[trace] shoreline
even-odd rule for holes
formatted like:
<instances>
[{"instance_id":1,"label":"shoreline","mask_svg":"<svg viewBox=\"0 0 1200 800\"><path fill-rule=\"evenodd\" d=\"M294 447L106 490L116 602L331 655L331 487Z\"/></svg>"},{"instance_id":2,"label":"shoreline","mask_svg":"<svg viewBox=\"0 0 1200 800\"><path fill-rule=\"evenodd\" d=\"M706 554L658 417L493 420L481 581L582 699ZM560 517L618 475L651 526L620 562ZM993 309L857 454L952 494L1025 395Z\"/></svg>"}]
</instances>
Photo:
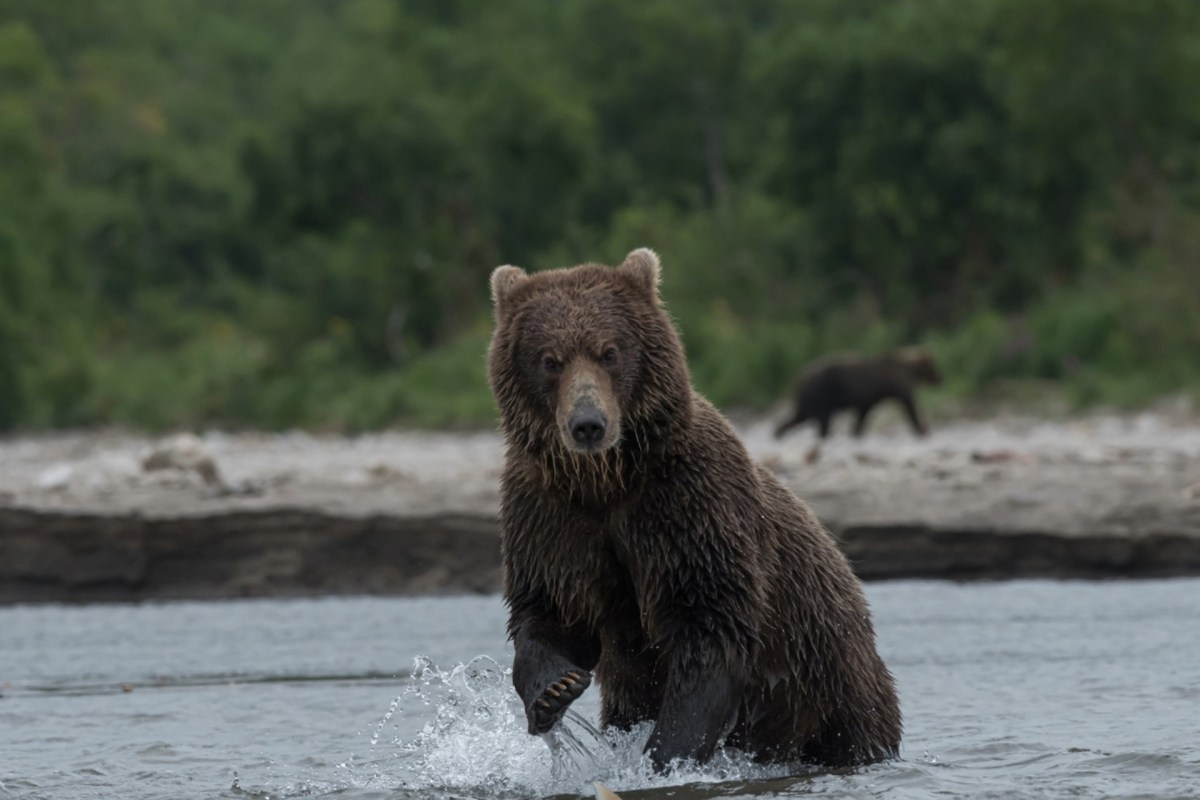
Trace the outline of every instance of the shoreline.
<instances>
[{"instance_id":1,"label":"shoreline","mask_svg":"<svg viewBox=\"0 0 1200 800\"><path fill-rule=\"evenodd\" d=\"M503 458L501 438L493 433L383 433L357 437L215 433L157 438L103 430L0 440L0 604L376 594L437 594L499 592L498 480ZM778 443L770 438L768 420L738 426L750 452L811 506L833 531L862 579L1130 578L1200 575L1200 426L1145 413L1134 417L1095 417L1052 423L1013 419L945 424L921 440L895 424L858 441L839 433L814 452L815 437L807 431Z\"/></svg>"}]
</instances>

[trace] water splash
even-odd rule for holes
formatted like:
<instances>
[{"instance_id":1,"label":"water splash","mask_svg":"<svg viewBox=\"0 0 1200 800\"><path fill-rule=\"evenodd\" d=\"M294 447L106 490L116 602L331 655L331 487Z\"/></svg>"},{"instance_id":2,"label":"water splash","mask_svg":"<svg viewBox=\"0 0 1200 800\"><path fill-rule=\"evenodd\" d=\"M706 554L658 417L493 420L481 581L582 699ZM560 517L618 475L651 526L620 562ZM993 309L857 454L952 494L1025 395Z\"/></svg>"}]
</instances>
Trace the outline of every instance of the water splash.
<instances>
[{"instance_id":1,"label":"water splash","mask_svg":"<svg viewBox=\"0 0 1200 800\"><path fill-rule=\"evenodd\" d=\"M527 734L523 710L511 684L511 670L484 655L444 672L423 655L414 661L411 686L392 702L370 740L374 749L380 742L384 728L418 704L434 708L433 716L410 741L397 737L386 744L395 749L391 758L371 758L371 762L378 771L372 780L354 782L361 787L388 788L433 794L445 792L499 800L561 794L592 796L594 782L601 781L616 791L738 780L755 780L795 774L795 767L758 765L739 752L719 752L708 765L680 764L668 777L656 774L642 751L652 727L648 722L627 732L600 731L593 722L571 709L552 732L535 738Z\"/></svg>"},{"instance_id":2,"label":"water splash","mask_svg":"<svg viewBox=\"0 0 1200 800\"><path fill-rule=\"evenodd\" d=\"M548 757L545 745L525 732L510 681L511 671L500 667L492 658L480 656L447 672L440 670L428 659L420 657L414 662L412 695L424 703L436 707L434 719L426 724L412 742L399 742L402 753L411 757L415 788L421 786L467 790L489 796L528 795L554 783L554 761Z\"/></svg>"}]
</instances>

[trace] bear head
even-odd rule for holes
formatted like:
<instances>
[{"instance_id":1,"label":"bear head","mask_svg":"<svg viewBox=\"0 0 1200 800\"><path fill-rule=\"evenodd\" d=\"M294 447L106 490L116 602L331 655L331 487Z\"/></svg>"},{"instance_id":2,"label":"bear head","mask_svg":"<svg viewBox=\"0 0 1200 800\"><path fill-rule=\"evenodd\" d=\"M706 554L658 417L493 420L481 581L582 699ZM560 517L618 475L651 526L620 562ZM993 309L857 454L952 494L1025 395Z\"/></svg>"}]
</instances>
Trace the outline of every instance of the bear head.
<instances>
[{"instance_id":1,"label":"bear head","mask_svg":"<svg viewBox=\"0 0 1200 800\"><path fill-rule=\"evenodd\" d=\"M680 338L659 299L660 263L653 250L633 250L618 267L590 264L529 274L515 266L499 266L490 277L496 325L488 353L490 382L507 442L532 454L576 461L615 452L635 442L644 447L690 416L690 379Z\"/></svg>"},{"instance_id":2,"label":"bear head","mask_svg":"<svg viewBox=\"0 0 1200 800\"><path fill-rule=\"evenodd\" d=\"M900 350L900 361L905 367L914 382L932 385L939 385L942 381L942 377L931 352L921 347L910 347Z\"/></svg>"}]
</instances>

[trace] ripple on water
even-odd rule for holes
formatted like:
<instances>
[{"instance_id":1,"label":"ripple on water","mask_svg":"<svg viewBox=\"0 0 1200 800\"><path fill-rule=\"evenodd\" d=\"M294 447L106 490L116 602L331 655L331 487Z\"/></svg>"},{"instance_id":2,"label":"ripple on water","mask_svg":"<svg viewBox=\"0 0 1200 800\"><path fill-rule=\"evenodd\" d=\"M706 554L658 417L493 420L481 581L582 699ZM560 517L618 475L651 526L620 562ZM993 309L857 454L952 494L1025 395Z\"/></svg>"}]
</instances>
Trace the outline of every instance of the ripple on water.
<instances>
[{"instance_id":1,"label":"ripple on water","mask_svg":"<svg viewBox=\"0 0 1200 800\"><path fill-rule=\"evenodd\" d=\"M135 606L0 608L0 800L196 799L231 800L326 796L340 800L501 800L541 797L592 797L592 780L602 780L630 800L834 797L1192 797L1200 783L1200 750L1195 740L1200 580L1088 583L1028 582L963 585L906 582L868 585L882 655L897 676L906 720L903 759L858 770L787 775L728 756L701 770L685 767L668 779L648 773L640 758L646 730L619 737L593 732L599 692L585 693L552 741L528 736L507 669L512 653L504 638L506 610L499 597L436 599L355 598ZM436 667L480 651L497 655L445 670ZM406 668L414 651L431 654L418 662L419 678Z\"/></svg>"}]
</instances>

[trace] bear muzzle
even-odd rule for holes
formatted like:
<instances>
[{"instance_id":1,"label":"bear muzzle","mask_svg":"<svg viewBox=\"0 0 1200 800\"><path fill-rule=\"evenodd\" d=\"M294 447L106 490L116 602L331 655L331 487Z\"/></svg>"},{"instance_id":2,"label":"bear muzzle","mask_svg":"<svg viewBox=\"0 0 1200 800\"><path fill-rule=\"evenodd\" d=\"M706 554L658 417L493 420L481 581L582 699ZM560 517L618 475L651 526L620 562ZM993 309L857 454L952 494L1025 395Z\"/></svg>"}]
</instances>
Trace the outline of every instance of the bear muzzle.
<instances>
[{"instance_id":1,"label":"bear muzzle","mask_svg":"<svg viewBox=\"0 0 1200 800\"><path fill-rule=\"evenodd\" d=\"M612 396L611 381L607 380L607 376L586 368L568 369L559 398L558 428L563 445L568 451L584 454L595 454L608 449L618 442L620 432L619 416L615 413L615 400Z\"/></svg>"},{"instance_id":2,"label":"bear muzzle","mask_svg":"<svg viewBox=\"0 0 1200 800\"><path fill-rule=\"evenodd\" d=\"M598 407L589 404L577 407L569 419L568 425L572 438L577 444L589 449L595 448L603 440L607 427L607 416Z\"/></svg>"}]
</instances>

